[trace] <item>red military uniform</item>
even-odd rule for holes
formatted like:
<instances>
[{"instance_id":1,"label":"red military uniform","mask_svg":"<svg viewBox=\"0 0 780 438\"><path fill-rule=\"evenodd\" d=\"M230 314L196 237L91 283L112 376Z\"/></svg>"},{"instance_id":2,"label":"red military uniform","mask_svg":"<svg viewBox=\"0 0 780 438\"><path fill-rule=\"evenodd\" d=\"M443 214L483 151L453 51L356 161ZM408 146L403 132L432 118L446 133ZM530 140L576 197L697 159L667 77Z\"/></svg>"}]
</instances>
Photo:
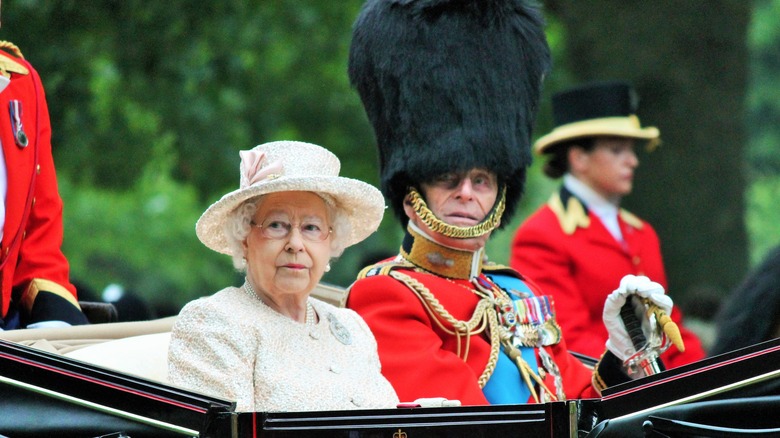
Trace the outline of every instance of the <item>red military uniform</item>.
<instances>
[{"instance_id":1,"label":"red military uniform","mask_svg":"<svg viewBox=\"0 0 780 438\"><path fill-rule=\"evenodd\" d=\"M667 282L658 237L651 225L623 209L619 212L618 221L625 243L624 247L613 237L595 214L587 211L581 201L569 193L565 188L555 193L549 202L526 220L518 230L513 242L510 265L530 278L555 299L558 319L571 350L596 357L603 351L608 334L602 320L603 306L608 295L617 288L622 277L629 274L645 276L667 288ZM660 357L668 369L702 359L705 353L699 339L682 325L682 314L676 306L671 316L680 328L686 351L682 354L673 346Z\"/></svg>"},{"instance_id":2,"label":"red military uniform","mask_svg":"<svg viewBox=\"0 0 780 438\"><path fill-rule=\"evenodd\" d=\"M77 302L75 287L69 282L68 263L60 248L63 236L62 221L62 201L58 192L50 141L51 133L48 110L42 85L38 74L13 45L4 42L2 48L10 48L17 53L14 57L0 50L0 73L11 80L0 94L0 136L7 173L7 192L2 244L2 286L0 327L13 328L43 321L64 321L71 324L87 323Z\"/></svg>"},{"instance_id":3,"label":"red military uniform","mask_svg":"<svg viewBox=\"0 0 780 438\"><path fill-rule=\"evenodd\" d=\"M424 258L402 248L402 261L381 263L363 270L360 279L353 284L348 295L347 306L358 312L365 320L376 337L383 375L391 382L401 401L410 401L426 397L442 397L459 400L465 405L483 405L489 403L478 381L489 365L491 342L485 331L471 336L466 340L453 334L452 325L440 316L433 317L430 310L438 304L458 321L470 321L481 298L472 283L468 279L469 257L455 257L456 265L445 270L457 272L459 263L465 263L465 276L449 277L442 272L430 272L437 269L425 262ZM568 352L563 340L552 345L543 347L558 366L566 398L598 397L598 393L591 383L592 371ZM432 294L433 299L425 299L405 283L392 276L393 270L407 275L418 282ZM544 380L547 387L551 389L556 387L553 376L547 373ZM459 251L437 246L436 252L440 254ZM497 272L496 267L485 266L483 275ZM522 278L515 272L504 267L503 273ZM537 287L528 284L536 296L542 295ZM543 361L536 349L537 365ZM437 244L426 240L424 245L431 247ZM411 237L408 233L405 244Z\"/></svg>"}]
</instances>

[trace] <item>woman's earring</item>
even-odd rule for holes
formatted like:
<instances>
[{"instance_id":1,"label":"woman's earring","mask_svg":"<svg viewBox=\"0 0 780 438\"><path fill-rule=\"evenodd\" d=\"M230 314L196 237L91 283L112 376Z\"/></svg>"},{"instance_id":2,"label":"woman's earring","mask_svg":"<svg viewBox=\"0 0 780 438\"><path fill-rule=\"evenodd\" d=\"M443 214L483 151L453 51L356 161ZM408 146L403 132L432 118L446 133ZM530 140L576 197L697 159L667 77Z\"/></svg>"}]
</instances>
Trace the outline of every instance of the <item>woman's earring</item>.
<instances>
[{"instance_id":1,"label":"woman's earring","mask_svg":"<svg viewBox=\"0 0 780 438\"><path fill-rule=\"evenodd\" d=\"M325 272L329 272L331 270L331 266L329 262L324 269Z\"/></svg>"}]
</instances>

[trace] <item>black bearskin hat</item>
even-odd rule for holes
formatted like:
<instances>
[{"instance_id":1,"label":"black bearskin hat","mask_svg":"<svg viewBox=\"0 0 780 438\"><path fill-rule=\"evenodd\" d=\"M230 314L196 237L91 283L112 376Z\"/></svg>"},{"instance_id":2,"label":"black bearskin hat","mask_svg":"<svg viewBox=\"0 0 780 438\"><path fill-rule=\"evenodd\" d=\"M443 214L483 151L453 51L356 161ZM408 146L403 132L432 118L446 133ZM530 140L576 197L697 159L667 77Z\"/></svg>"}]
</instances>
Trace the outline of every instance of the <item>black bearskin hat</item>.
<instances>
[{"instance_id":1,"label":"black bearskin hat","mask_svg":"<svg viewBox=\"0 0 780 438\"><path fill-rule=\"evenodd\" d=\"M503 224L508 223L523 191L526 169L531 163L530 144L543 78L550 65L550 55L543 29L543 20L537 7L521 0L367 0L355 22L349 57L349 77L359 94L375 133L380 159L381 188L399 218L406 223L402 202L407 190L442 174L480 167L492 170L507 190L506 205Z\"/></svg>"}]
</instances>

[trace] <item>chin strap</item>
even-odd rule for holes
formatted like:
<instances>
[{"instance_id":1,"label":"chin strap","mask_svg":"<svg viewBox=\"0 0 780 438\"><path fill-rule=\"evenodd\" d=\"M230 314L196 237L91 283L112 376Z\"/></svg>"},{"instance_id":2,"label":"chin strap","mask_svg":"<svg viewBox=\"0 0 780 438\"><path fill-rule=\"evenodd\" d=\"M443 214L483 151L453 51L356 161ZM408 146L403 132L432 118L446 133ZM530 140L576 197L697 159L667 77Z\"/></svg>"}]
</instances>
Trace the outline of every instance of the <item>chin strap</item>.
<instances>
[{"instance_id":1,"label":"chin strap","mask_svg":"<svg viewBox=\"0 0 780 438\"><path fill-rule=\"evenodd\" d=\"M476 225L469 227L461 227L445 223L434 215L434 213L430 210L420 194L414 187L410 187L408 196L415 212L424 224L433 231L440 234L451 238L464 239L479 237L492 231L500 225L502 216L505 209L506 197L506 187L504 186L502 190L500 199L494 206L490 213L483 221Z\"/></svg>"}]
</instances>

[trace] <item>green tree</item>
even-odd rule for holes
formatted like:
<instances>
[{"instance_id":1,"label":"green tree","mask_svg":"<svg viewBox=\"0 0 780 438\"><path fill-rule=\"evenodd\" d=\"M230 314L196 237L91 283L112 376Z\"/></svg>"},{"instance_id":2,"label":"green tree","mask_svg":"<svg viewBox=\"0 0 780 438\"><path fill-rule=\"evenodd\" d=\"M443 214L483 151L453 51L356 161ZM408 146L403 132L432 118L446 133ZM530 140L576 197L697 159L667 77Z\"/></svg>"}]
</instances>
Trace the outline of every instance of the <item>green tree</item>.
<instances>
[{"instance_id":1,"label":"green tree","mask_svg":"<svg viewBox=\"0 0 780 438\"><path fill-rule=\"evenodd\" d=\"M747 225L750 237L751 249L751 262L758 263L770 248L780 243L780 210L777 205L780 194L780 154L777 149L780 144L780 65L780 59L777 55L780 44L780 27L777 22L780 15L780 0L754 0L754 9L748 41L751 54L750 65L750 80L747 110L747 122L750 141L747 153L747 167L750 186L747 198Z\"/></svg>"},{"instance_id":2,"label":"green tree","mask_svg":"<svg viewBox=\"0 0 780 438\"><path fill-rule=\"evenodd\" d=\"M181 302L224 286L224 277L210 273L232 270L228 257L213 259L194 236L194 222L207 205L237 185L238 151L266 141L292 139L322 144L342 159L342 174L376 184L378 178L373 138L357 96L347 82L346 61L352 23L362 1L328 2L309 0L203 2L194 0L173 0L165 2L121 1L21 0L4 5L2 37L18 44L42 75L51 111L54 150L65 201L65 247L75 277L93 281L100 289L109 281L121 283L151 297L178 295ZM342 257L337 266L347 266L368 249L391 245L392 232L380 234ZM349 266L329 274L330 280L344 284L353 279L358 268ZM162 209L151 216L145 208L152 204ZM165 198L164 206L154 203Z\"/></svg>"}]
</instances>

